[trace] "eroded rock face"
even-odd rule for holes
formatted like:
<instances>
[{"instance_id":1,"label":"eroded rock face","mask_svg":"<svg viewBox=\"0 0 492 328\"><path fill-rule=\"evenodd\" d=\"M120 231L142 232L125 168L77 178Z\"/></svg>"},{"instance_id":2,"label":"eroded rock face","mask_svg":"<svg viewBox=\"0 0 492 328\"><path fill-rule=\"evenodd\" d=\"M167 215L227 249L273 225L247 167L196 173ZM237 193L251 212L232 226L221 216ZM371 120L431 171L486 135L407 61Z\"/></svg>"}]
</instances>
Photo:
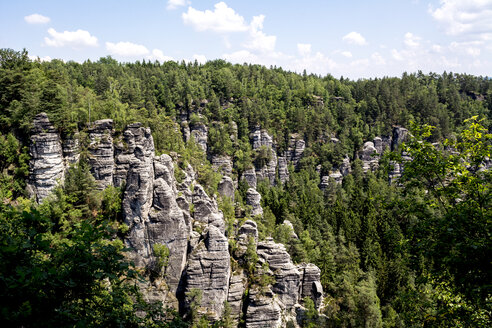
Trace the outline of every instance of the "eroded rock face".
<instances>
[{"instance_id":1,"label":"eroded rock face","mask_svg":"<svg viewBox=\"0 0 492 328\"><path fill-rule=\"evenodd\" d=\"M209 225L208 231L204 233L203 238L193 250L189 256L186 269L186 290L185 295L194 289L198 289L202 291L202 299L201 306L206 314L214 320L218 320L222 316L224 309L224 302L228 299L229 291L228 289L231 271L230 270L230 258L227 239L221 231L213 225Z\"/></svg>"},{"instance_id":2,"label":"eroded rock face","mask_svg":"<svg viewBox=\"0 0 492 328\"><path fill-rule=\"evenodd\" d=\"M268 161L266 162L259 160L255 160L255 168L257 180L265 180L269 181L272 186L275 182L277 163L276 146L271 137L266 130L263 130L258 127L256 127L250 135L250 138L252 145L253 150L259 151L263 146L268 153Z\"/></svg>"},{"instance_id":3,"label":"eroded rock face","mask_svg":"<svg viewBox=\"0 0 492 328\"><path fill-rule=\"evenodd\" d=\"M251 206L252 208L251 214L253 217L257 215L263 215L263 210L260 203L261 199L261 195L254 189L250 187L247 191L246 196L246 204Z\"/></svg>"},{"instance_id":4,"label":"eroded rock face","mask_svg":"<svg viewBox=\"0 0 492 328\"><path fill-rule=\"evenodd\" d=\"M103 120L99 120L94 122L89 129L89 137L90 143L88 148L89 152L89 164L91 168L91 172L96 180L99 189L104 189L113 183L114 157L114 151L112 133L113 135L113 121L110 119L105 119Z\"/></svg>"},{"instance_id":5,"label":"eroded rock face","mask_svg":"<svg viewBox=\"0 0 492 328\"><path fill-rule=\"evenodd\" d=\"M250 291L248 299L248 305L246 315L246 327L249 328L280 327L282 326L281 315L282 308L278 301L274 297L273 291L269 290L262 294L256 287Z\"/></svg>"},{"instance_id":6,"label":"eroded rock face","mask_svg":"<svg viewBox=\"0 0 492 328\"><path fill-rule=\"evenodd\" d=\"M243 303L242 300L245 290L247 283L247 278L243 271L241 270L232 273L230 277L229 285L228 296L227 300L231 308L231 316L237 326L238 322L242 313L242 307Z\"/></svg>"},{"instance_id":7,"label":"eroded rock face","mask_svg":"<svg viewBox=\"0 0 492 328\"><path fill-rule=\"evenodd\" d=\"M289 175L287 158L284 156L279 156L278 159L278 171L279 179L282 184L287 182L289 179Z\"/></svg>"},{"instance_id":8,"label":"eroded rock face","mask_svg":"<svg viewBox=\"0 0 492 328\"><path fill-rule=\"evenodd\" d=\"M225 176L231 177L233 168L232 159L228 156L220 156L214 155L216 156L212 156L211 161L213 169L218 172Z\"/></svg>"},{"instance_id":9,"label":"eroded rock face","mask_svg":"<svg viewBox=\"0 0 492 328\"><path fill-rule=\"evenodd\" d=\"M76 164L79 160L80 156L79 137L78 132L73 134L64 136L62 142L62 147L63 155L65 170L67 170L71 165Z\"/></svg>"},{"instance_id":10,"label":"eroded rock face","mask_svg":"<svg viewBox=\"0 0 492 328\"><path fill-rule=\"evenodd\" d=\"M372 171L376 168L377 168L379 161L379 157L376 149L373 142L372 141L369 141L365 142L362 150L359 154L359 156L363 163L363 168L365 173L366 172L370 170Z\"/></svg>"},{"instance_id":11,"label":"eroded rock face","mask_svg":"<svg viewBox=\"0 0 492 328\"><path fill-rule=\"evenodd\" d=\"M225 231L225 224L223 214L218 208L217 203L215 199L211 199L206 193L202 186L197 184L194 189L193 196L193 200L194 210L193 217L195 221L201 222L205 224L216 226L224 235Z\"/></svg>"},{"instance_id":12,"label":"eroded rock face","mask_svg":"<svg viewBox=\"0 0 492 328\"><path fill-rule=\"evenodd\" d=\"M301 276L299 271L293 263L292 263L290 255L287 253L284 245L275 243L272 238L268 238L264 241L258 243L257 250L259 256L265 259L274 275L276 281L272 288L272 290L278 297L284 308L291 309L299 300L299 289Z\"/></svg>"},{"instance_id":13,"label":"eroded rock face","mask_svg":"<svg viewBox=\"0 0 492 328\"><path fill-rule=\"evenodd\" d=\"M154 159L153 203L149 213L149 220L146 227L148 236L148 240L151 249L156 244L166 245L169 250L169 258L165 273L165 278L171 292L175 293L178 287L186 262L187 249L190 232L190 228L187 224L183 211L178 205L176 199L176 194L172 159L166 154Z\"/></svg>"},{"instance_id":14,"label":"eroded rock face","mask_svg":"<svg viewBox=\"0 0 492 328\"><path fill-rule=\"evenodd\" d=\"M154 190L153 182L154 178L154 167L153 163L154 151L154 146L152 136L149 129L144 128L139 124L133 124L128 126L124 133L125 146L124 153L120 154L118 163L120 178L124 177L123 173L128 166L126 177L126 185L122 205L124 221L129 227L129 231L125 241L126 245L134 250L133 259L137 266L143 266L147 264L152 251L149 241L148 232L146 227L149 222L149 213L152 206Z\"/></svg>"},{"instance_id":15,"label":"eroded rock face","mask_svg":"<svg viewBox=\"0 0 492 328\"><path fill-rule=\"evenodd\" d=\"M321 270L315 265L311 263L302 263L297 266L298 270L300 273L300 289L299 296L301 300L305 297L310 297L314 302L316 307L319 308L322 302L323 293L323 289L320 280L320 276Z\"/></svg>"},{"instance_id":16,"label":"eroded rock face","mask_svg":"<svg viewBox=\"0 0 492 328\"><path fill-rule=\"evenodd\" d=\"M208 131L208 130L207 126L202 123L198 123L196 124L191 126L190 129L190 136L194 138L195 142L202 148L204 152L207 152Z\"/></svg>"},{"instance_id":17,"label":"eroded rock face","mask_svg":"<svg viewBox=\"0 0 492 328\"><path fill-rule=\"evenodd\" d=\"M29 180L27 184L27 190L30 197L34 197L39 202L46 198L52 191L58 183L63 182L65 169L63 159L62 145L59 135L50 122L46 113L41 113L36 115L33 122L33 126L31 130L30 145L30 157Z\"/></svg>"},{"instance_id":18,"label":"eroded rock face","mask_svg":"<svg viewBox=\"0 0 492 328\"><path fill-rule=\"evenodd\" d=\"M242 175L242 179L244 179L250 187L256 189L257 184L257 180L256 173L254 168L250 168L250 169L245 170Z\"/></svg>"},{"instance_id":19,"label":"eroded rock face","mask_svg":"<svg viewBox=\"0 0 492 328\"><path fill-rule=\"evenodd\" d=\"M402 127L398 127L398 126L393 128L392 135L391 150L393 151L397 150L398 146L403 142L405 141L409 133L409 131Z\"/></svg>"},{"instance_id":20,"label":"eroded rock face","mask_svg":"<svg viewBox=\"0 0 492 328\"><path fill-rule=\"evenodd\" d=\"M227 197L233 201L234 201L235 188L233 180L229 177L224 175L218 185L218 193L223 197Z\"/></svg>"}]
</instances>

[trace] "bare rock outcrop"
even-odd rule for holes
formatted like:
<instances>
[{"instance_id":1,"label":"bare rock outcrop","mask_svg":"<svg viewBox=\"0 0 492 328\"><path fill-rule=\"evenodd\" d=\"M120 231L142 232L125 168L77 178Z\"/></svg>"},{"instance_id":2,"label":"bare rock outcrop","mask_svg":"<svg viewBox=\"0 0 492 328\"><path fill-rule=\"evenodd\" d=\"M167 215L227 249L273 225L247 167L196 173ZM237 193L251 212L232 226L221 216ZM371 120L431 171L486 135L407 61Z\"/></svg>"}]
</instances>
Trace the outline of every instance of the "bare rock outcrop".
<instances>
[{"instance_id":1,"label":"bare rock outcrop","mask_svg":"<svg viewBox=\"0 0 492 328\"><path fill-rule=\"evenodd\" d=\"M112 138L113 130L113 121L109 119L95 121L89 128L89 137L90 143L88 148L89 154L89 164L91 168L91 172L96 180L99 189L104 189L113 183L114 157L113 136Z\"/></svg>"},{"instance_id":2,"label":"bare rock outcrop","mask_svg":"<svg viewBox=\"0 0 492 328\"><path fill-rule=\"evenodd\" d=\"M29 155L30 153L29 178L27 185L27 190L30 197L34 197L39 203L51 193L58 183L63 181L65 168L63 159L62 144L58 133L50 122L46 113L41 113L36 115L33 122L33 126L31 130Z\"/></svg>"},{"instance_id":3,"label":"bare rock outcrop","mask_svg":"<svg viewBox=\"0 0 492 328\"><path fill-rule=\"evenodd\" d=\"M247 191L246 196L246 204L250 206L251 206L252 210L251 209L251 214L253 217L259 215L263 215L263 210L260 203L261 199L261 195L254 189L250 187Z\"/></svg>"},{"instance_id":4,"label":"bare rock outcrop","mask_svg":"<svg viewBox=\"0 0 492 328\"><path fill-rule=\"evenodd\" d=\"M268 238L264 241L258 243L257 249L258 255L268 263L270 269L273 273L276 281L272 288L272 290L277 296L284 308L291 309L299 300L299 289L301 276L299 271L293 263L290 256L287 252L284 245L276 243L270 238Z\"/></svg>"},{"instance_id":5,"label":"bare rock outcrop","mask_svg":"<svg viewBox=\"0 0 492 328\"><path fill-rule=\"evenodd\" d=\"M118 167L119 178L123 181L123 172L126 171L126 185L122 205L124 221L129 227L129 231L124 243L129 247L133 249L133 259L138 267L148 264L149 257L152 253L152 247L149 242L147 227L150 219L149 214L153 201L154 188L153 184L154 178L154 167L153 163L154 151L154 146L152 136L149 129L143 127L139 124L133 124L128 126L124 133L125 147L123 154L119 154Z\"/></svg>"},{"instance_id":6,"label":"bare rock outcrop","mask_svg":"<svg viewBox=\"0 0 492 328\"><path fill-rule=\"evenodd\" d=\"M201 222L207 225L212 225L219 229L223 235L225 232L225 226L224 217L222 212L218 210L218 206L215 199L209 197L201 185L197 184L194 188L193 195L193 204L194 208L192 216L195 221Z\"/></svg>"},{"instance_id":7,"label":"bare rock outcrop","mask_svg":"<svg viewBox=\"0 0 492 328\"><path fill-rule=\"evenodd\" d=\"M229 156L225 156L214 155L211 159L211 163L214 170L221 173L222 175L230 177L232 176L232 172L233 166L232 160Z\"/></svg>"},{"instance_id":8,"label":"bare rock outcrop","mask_svg":"<svg viewBox=\"0 0 492 328\"><path fill-rule=\"evenodd\" d=\"M208 130L207 126L205 124L201 123L194 123L196 124L190 126L190 135L195 141L202 149L205 152L207 152Z\"/></svg>"},{"instance_id":9,"label":"bare rock outcrop","mask_svg":"<svg viewBox=\"0 0 492 328\"><path fill-rule=\"evenodd\" d=\"M258 127L256 127L250 135L250 138L253 150L254 150L260 153L254 164L255 166L256 175L258 180L265 180L269 181L272 186L274 184L276 175L277 161L276 146L271 137L266 130L263 130Z\"/></svg>"},{"instance_id":10,"label":"bare rock outcrop","mask_svg":"<svg viewBox=\"0 0 492 328\"><path fill-rule=\"evenodd\" d=\"M202 291L202 295L201 308L204 313L213 320L217 320L222 316L224 309L224 302L228 299L230 274L230 257L228 249L228 240L220 230L213 225L209 225L208 230L203 234L203 238L193 250L189 256L186 269L186 282L185 295L190 293L193 289L198 289Z\"/></svg>"},{"instance_id":11,"label":"bare rock outcrop","mask_svg":"<svg viewBox=\"0 0 492 328\"><path fill-rule=\"evenodd\" d=\"M221 180L218 185L218 193L223 197L227 197L233 201L234 201L235 191L234 181L228 176L223 176Z\"/></svg>"},{"instance_id":12,"label":"bare rock outcrop","mask_svg":"<svg viewBox=\"0 0 492 328\"><path fill-rule=\"evenodd\" d=\"M245 170L242 175L242 179L245 180L249 187L256 189L257 184L257 180L256 173L254 168L250 168L250 169Z\"/></svg>"},{"instance_id":13,"label":"bare rock outcrop","mask_svg":"<svg viewBox=\"0 0 492 328\"><path fill-rule=\"evenodd\" d=\"M257 288L252 288L248 296L248 305L246 313L246 328L260 328L269 327L276 328L282 326L281 314L282 310L281 305L278 300L275 299L275 294L270 290L262 292Z\"/></svg>"},{"instance_id":14,"label":"bare rock outcrop","mask_svg":"<svg viewBox=\"0 0 492 328\"><path fill-rule=\"evenodd\" d=\"M315 265L311 263L302 263L297 266L300 273L301 279L300 287L299 298L302 299L306 297L310 297L314 302L316 307L319 308L322 302L323 293L323 289L321 284L320 279L321 270Z\"/></svg>"}]
</instances>

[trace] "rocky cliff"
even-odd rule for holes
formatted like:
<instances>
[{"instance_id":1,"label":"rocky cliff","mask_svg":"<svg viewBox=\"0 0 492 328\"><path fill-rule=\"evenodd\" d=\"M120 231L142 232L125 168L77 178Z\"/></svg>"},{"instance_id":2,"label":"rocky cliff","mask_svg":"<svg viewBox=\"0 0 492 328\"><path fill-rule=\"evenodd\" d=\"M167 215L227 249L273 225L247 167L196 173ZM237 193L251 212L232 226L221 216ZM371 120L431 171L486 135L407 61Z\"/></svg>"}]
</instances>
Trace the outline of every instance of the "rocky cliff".
<instances>
[{"instance_id":1,"label":"rocky cliff","mask_svg":"<svg viewBox=\"0 0 492 328\"><path fill-rule=\"evenodd\" d=\"M321 306L322 296L319 269L312 264L295 265L282 244L277 244L271 239L259 241L256 222L237 218L232 224L238 228L226 235L226 224L223 213L219 210L216 196L208 195L196 179L194 171L190 166L184 170L185 176L179 184L174 175L175 163L169 155L156 156L151 131L137 123L128 125L121 134L115 134L111 120L101 120L93 123L88 130L88 159L92 173L100 189L113 185L123 188L122 212L124 221L129 228L123 240L129 249L128 256L148 277L147 281L140 284L146 298L153 301L161 301L168 306L174 307L186 316L194 296L200 294L200 301L198 312L213 321L218 320L224 315L226 306L231 308L230 315L237 324L242 319L247 327L283 327L287 321L295 319L296 308L302 307L302 299L307 296L312 298L317 306ZM45 114L40 114L34 119L31 140L31 172L29 180L29 192L40 202L63 180L66 167L78 159L79 144L74 138L63 140L54 129ZM274 143L266 131L256 130L252 135L253 148L258 149L263 146L271 155L269 161L255 167L252 173L255 179L265 179L271 183L275 182L277 162ZM219 185L219 194L233 198L236 184L230 176L232 164L230 158L215 158L212 163L224 176ZM260 202L261 196L253 186L248 190L246 202L251 208L251 217L261 216L263 212ZM291 154L286 154L286 160L295 164L300 158L304 144L296 141ZM164 267L160 267L156 249L166 247L169 251L168 261ZM253 274L245 269L250 251L258 254L256 263L250 263L255 270ZM206 140L203 129L192 129L197 137L199 145ZM263 275L271 277L266 283L255 277Z\"/></svg>"}]
</instances>

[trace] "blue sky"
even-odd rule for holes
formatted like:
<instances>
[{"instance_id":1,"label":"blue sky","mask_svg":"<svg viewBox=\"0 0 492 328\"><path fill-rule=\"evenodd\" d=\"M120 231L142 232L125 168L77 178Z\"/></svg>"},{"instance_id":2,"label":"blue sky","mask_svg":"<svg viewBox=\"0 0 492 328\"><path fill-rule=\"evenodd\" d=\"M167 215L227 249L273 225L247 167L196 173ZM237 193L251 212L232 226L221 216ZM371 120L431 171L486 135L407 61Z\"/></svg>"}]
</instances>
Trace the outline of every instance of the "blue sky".
<instances>
[{"instance_id":1,"label":"blue sky","mask_svg":"<svg viewBox=\"0 0 492 328\"><path fill-rule=\"evenodd\" d=\"M302 1L252 0L245 1L171 0L114 1L110 0L61 1L49 0L38 1L0 0L0 48L27 49L31 56L46 60L57 58L82 62L87 59L95 60L109 55L120 61L127 62L140 59L190 61L196 60L200 62L220 58L236 63L246 62L280 66L285 69L300 72L304 70L323 75L329 73L336 77L365 78L388 76L400 76L404 71L411 72L464 72L477 75L492 76L492 0L392 0L356 1L306 0Z\"/></svg>"}]
</instances>

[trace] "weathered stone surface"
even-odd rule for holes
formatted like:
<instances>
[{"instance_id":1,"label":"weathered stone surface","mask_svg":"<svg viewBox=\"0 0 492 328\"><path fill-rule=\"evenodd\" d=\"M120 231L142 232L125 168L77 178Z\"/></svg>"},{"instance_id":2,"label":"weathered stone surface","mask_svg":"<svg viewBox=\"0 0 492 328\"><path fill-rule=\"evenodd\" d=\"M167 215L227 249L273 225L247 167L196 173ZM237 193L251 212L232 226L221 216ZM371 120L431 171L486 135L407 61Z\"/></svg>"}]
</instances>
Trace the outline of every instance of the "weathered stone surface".
<instances>
[{"instance_id":1,"label":"weathered stone surface","mask_svg":"<svg viewBox=\"0 0 492 328\"><path fill-rule=\"evenodd\" d=\"M194 220L217 227L222 233L225 233L225 224L223 214L222 212L218 210L217 202L209 197L206 193L201 185L197 184L194 189L193 195L193 199L194 211L193 216Z\"/></svg>"},{"instance_id":2,"label":"weathered stone surface","mask_svg":"<svg viewBox=\"0 0 492 328\"><path fill-rule=\"evenodd\" d=\"M278 171L279 179L282 184L287 182L289 179L289 175L287 157L285 156L279 156L278 159Z\"/></svg>"},{"instance_id":3,"label":"weathered stone surface","mask_svg":"<svg viewBox=\"0 0 492 328\"><path fill-rule=\"evenodd\" d=\"M79 136L78 132L71 135L65 135L62 139L62 147L65 171L72 165L78 162L80 157Z\"/></svg>"},{"instance_id":4,"label":"weathered stone surface","mask_svg":"<svg viewBox=\"0 0 492 328\"><path fill-rule=\"evenodd\" d=\"M293 134L290 138L288 148L284 155L287 159L288 161L292 162L295 168L297 168L300 160L302 156L305 149L305 141L298 136Z\"/></svg>"},{"instance_id":5,"label":"weathered stone surface","mask_svg":"<svg viewBox=\"0 0 492 328\"><path fill-rule=\"evenodd\" d=\"M344 177L351 173L351 167L350 158L346 155L341 165L340 166L339 170L343 177Z\"/></svg>"},{"instance_id":6,"label":"weathered stone surface","mask_svg":"<svg viewBox=\"0 0 492 328\"><path fill-rule=\"evenodd\" d=\"M27 185L27 190L30 197L34 197L39 203L49 195L59 182L62 182L64 178L64 167L62 149L62 145L58 134L50 122L46 113L41 113L36 115L33 122L33 126L31 130L30 145L30 152L29 179Z\"/></svg>"},{"instance_id":7,"label":"weathered stone surface","mask_svg":"<svg viewBox=\"0 0 492 328\"><path fill-rule=\"evenodd\" d=\"M162 155L154 160L153 202L149 214L149 220L146 224L149 245L151 250L154 244L166 245L169 250L169 255L168 264L165 273L165 279L171 293L175 293L179 284L186 262L188 240L190 233L190 229L185 219L183 212L177 203L172 159L167 155Z\"/></svg>"},{"instance_id":8,"label":"weathered stone surface","mask_svg":"<svg viewBox=\"0 0 492 328\"><path fill-rule=\"evenodd\" d=\"M298 270L291 260L290 256L286 251L284 245L275 243L272 238L268 238L264 241L258 243L257 250L258 255L264 259L265 259L274 275L276 281L272 288L272 290L277 296L285 308L290 309L298 302L299 298L300 274Z\"/></svg>"},{"instance_id":9,"label":"weathered stone surface","mask_svg":"<svg viewBox=\"0 0 492 328\"><path fill-rule=\"evenodd\" d=\"M257 226L256 222L250 220L246 220L243 224L238 230L237 237L237 242L238 246L233 255L237 259L241 262L243 262L242 256L246 253L248 245L252 237L255 244L255 248L258 241L258 233Z\"/></svg>"},{"instance_id":10,"label":"weathered stone surface","mask_svg":"<svg viewBox=\"0 0 492 328\"><path fill-rule=\"evenodd\" d=\"M96 180L99 189L103 189L113 184L114 156L114 151L112 133L113 135L113 121L110 119L105 119L103 120L99 120L94 122L89 129L89 137L90 143L88 148L89 152L89 164L91 168L91 172Z\"/></svg>"},{"instance_id":11,"label":"weathered stone surface","mask_svg":"<svg viewBox=\"0 0 492 328\"><path fill-rule=\"evenodd\" d=\"M310 297L314 302L316 307L319 308L322 302L323 294L323 289L320 280L320 274L321 270L315 265L311 263L302 263L297 266L298 270L300 273L301 279L299 297L301 300L305 297Z\"/></svg>"},{"instance_id":12,"label":"weathered stone surface","mask_svg":"<svg viewBox=\"0 0 492 328\"><path fill-rule=\"evenodd\" d=\"M134 260L137 266L142 266L147 264L152 251L148 238L148 233L146 226L149 222L149 213L152 206L154 188L153 184L154 176L154 167L153 163L154 151L154 146L152 136L149 129L144 128L139 124L133 124L128 126L124 133L125 146L124 153L118 155L118 159L117 164L119 169L117 172L122 175L118 178L122 180L124 175L126 179L126 188L123 197L122 205L124 221L129 227L129 231L125 241L126 245L134 250L132 259ZM123 174L127 167L127 175Z\"/></svg>"},{"instance_id":13,"label":"weathered stone surface","mask_svg":"<svg viewBox=\"0 0 492 328\"><path fill-rule=\"evenodd\" d=\"M246 196L246 204L251 206L252 208L251 215L254 216L259 215L263 215L263 210L260 203L261 199L261 195L254 189L250 187L247 191Z\"/></svg>"},{"instance_id":14,"label":"weathered stone surface","mask_svg":"<svg viewBox=\"0 0 492 328\"><path fill-rule=\"evenodd\" d=\"M269 154L269 159L267 163L260 161L255 161L255 168L257 180L268 180L272 186L275 182L277 162L276 147L273 141L273 138L269 135L267 131L261 129L257 126L250 135L250 138L252 145L253 150L257 150L265 146Z\"/></svg>"},{"instance_id":15,"label":"weathered stone surface","mask_svg":"<svg viewBox=\"0 0 492 328\"><path fill-rule=\"evenodd\" d=\"M254 168L250 168L250 169L245 170L242 175L242 179L244 179L250 187L256 189L257 184L257 180L256 173Z\"/></svg>"},{"instance_id":16,"label":"weathered stone surface","mask_svg":"<svg viewBox=\"0 0 492 328\"><path fill-rule=\"evenodd\" d=\"M228 243L227 239L219 229L209 224L209 228L204 237L194 249L189 256L186 269L186 284L185 295L194 289L198 289L202 291L202 298L201 307L208 316L215 320L219 319L223 313L224 307L224 303L228 298L228 290L231 270L230 269L230 258L228 250Z\"/></svg>"},{"instance_id":17,"label":"weathered stone surface","mask_svg":"<svg viewBox=\"0 0 492 328\"><path fill-rule=\"evenodd\" d=\"M365 142L362 150L359 154L359 156L363 163L363 167L365 173L366 172L370 170L372 171L378 167L379 156L373 142L372 141L368 141L366 142Z\"/></svg>"},{"instance_id":18,"label":"weathered stone surface","mask_svg":"<svg viewBox=\"0 0 492 328\"><path fill-rule=\"evenodd\" d=\"M248 297L248 305L246 315L246 328L260 328L269 327L276 328L282 326L281 315L281 306L274 296L273 292L269 289L266 293L262 293L256 288L252 288Z\"/></svg>"},{"instance_id":19,"label":"weathered stone surface","mask_svg":"<svg viewBox=\"0 0 492 328\"><path fill-rule=\"evenodd\" d=\"M223 156L214 155L211 159L212 166L215 171L219 172L223 175L230 177L232 175L232 171L233 167L232 160L229 156Z\"/></svg>"},{"instance_id":20,"label":"weathered stone surface","mask_svg":"<svg viewBox=\"0 0 492 328\"><path fill-rule=\"evenodd\" d=\"M241 316L242 310L242 306L243 304L242 299L247 283L247 278L243 271L239 270L238 272L232 272L229 283L228 297L227 300L231 308L231 316L237 326L237 324Z\"/></svg>"},{"instance_id":21,"label":"weathered stone surface","mask_svg":"<svg viewBox=\"0 0 492 328\"><path fill-rule=\"evenodd\" d=\"M142 123L135 123L127 126L121 138L118 139L115 143L115 167L113 175L113 185L118 187L127 184L127 176L132 165L139 163L146 157L149 162L154 154L154 144L150 129L142 127Z\"/></svg>"},{"instance_id":22,"label":"weathered stone surface","mask_svg":"<svg viewBox=\"0 0 492 328\"><path fill-rule=\"evenodd\" d=\"M193 137L195 141L203 150L205 152L207 151L208 131L208 129L206 125L202 123L196 123L190 127L190 133L191 137Z\"/></svg>"},{"instance_id":23,"label":"weathered stone surface","mask_svg":"<svg viewBox=\"0 0 492 328\"><path fill-rule=\"evenodd\" d=\"M403 142L405 141L409 133L410 132L406 129L402 127L396 126L395 128L394 126L392 133L392 137L391 150L393 151L397 150L398 146Z\"/></svg>"},{"instance_id":24,"label":"weathered stone surface","mask_svg":"<svg viewBox=\"0 0 492 328\"><path fill-rule=\"evenodd\" d=\"M218 192L221 196L230 198L234 202L234 198L235 188L233 180L229 177L224 175L218 185Z\"/></svg>"},{"instance_id":25,"label":"weathered stone surface","mask_svg":"<svg viewBox=\"0 0 492 328\"><path fill-rule=\"evenodd\" d=\"M184 141L187 142L189 141L191 134L190 128L188 122L189 121L183 120L180 125L181 129L181 132L183 136Z\"/></svg>"},{"instance_id":26,"label":"weathered stone surface","mask_svg":"<svg viewBox=\"0 0 492 328\"><path fill-rule=\"evenodd\" d=\"M337 184L341 184L343 179L343 176L341 172L337 170L336 171L332 171L330 172L328 177L331 178L333 178ZM322 179L322 183L324 182Z\"/></svg>"}]
</instances>

